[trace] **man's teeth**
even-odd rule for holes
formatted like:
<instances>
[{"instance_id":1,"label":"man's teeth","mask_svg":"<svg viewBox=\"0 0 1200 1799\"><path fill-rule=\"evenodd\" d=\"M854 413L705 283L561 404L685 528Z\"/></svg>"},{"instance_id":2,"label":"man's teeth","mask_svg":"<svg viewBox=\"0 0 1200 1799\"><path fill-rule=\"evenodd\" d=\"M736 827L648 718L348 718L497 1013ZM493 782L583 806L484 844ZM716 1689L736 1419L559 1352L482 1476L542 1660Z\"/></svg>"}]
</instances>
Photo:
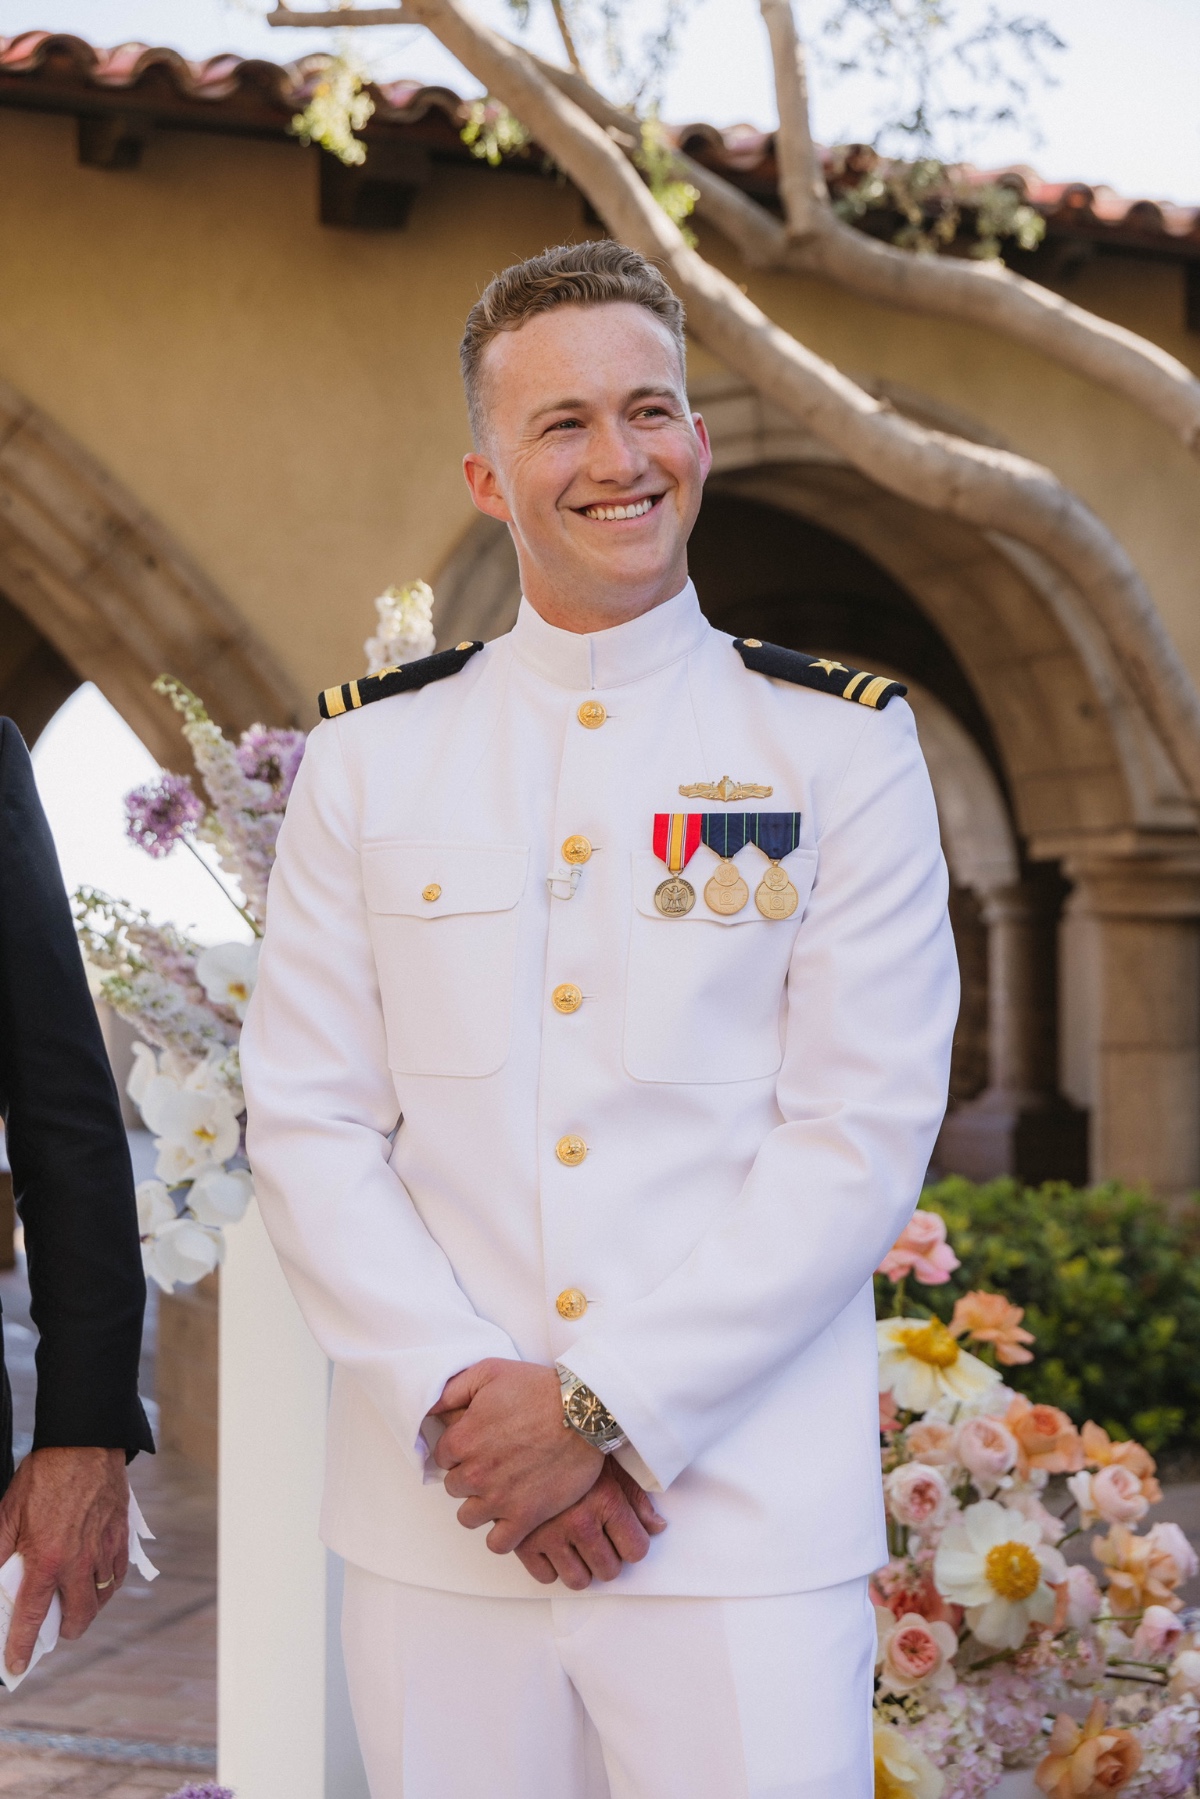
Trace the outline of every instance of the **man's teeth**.
<instances>
[{"instance_id":1,"label":"man's teeth","mask_svg":"<svg viewBox=\"0 0 1200 1799\"><path fill-rule=\"evenodd\" d=\"M609 506L595 506L585 509L584 515L590 519L610 521L641 517L649 511L655 502L652 496L641 501L627 505Z\"/></svg>"}]
</instances>

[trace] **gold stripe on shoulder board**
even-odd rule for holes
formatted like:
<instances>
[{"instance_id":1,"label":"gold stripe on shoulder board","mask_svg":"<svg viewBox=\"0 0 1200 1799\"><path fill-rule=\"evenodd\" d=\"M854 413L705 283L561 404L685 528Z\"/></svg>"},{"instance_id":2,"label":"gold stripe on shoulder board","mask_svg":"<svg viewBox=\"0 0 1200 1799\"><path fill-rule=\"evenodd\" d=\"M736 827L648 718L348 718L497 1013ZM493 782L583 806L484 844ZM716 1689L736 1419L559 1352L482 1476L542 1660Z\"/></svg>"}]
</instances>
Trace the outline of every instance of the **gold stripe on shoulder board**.
<instances>
[{"instance_id":1,"label":"gold stripe on shoulder board","mask_svg":"<svg viewBox=\"0 0 1200 1799\"><path fill-rule=\"evenodd\" d=\"M891 677L874 676L869 679L868 685L857 697L858 703L870 707L876 708L879 699L882 694L892 683Z\"/></svg>"}]
</instances>

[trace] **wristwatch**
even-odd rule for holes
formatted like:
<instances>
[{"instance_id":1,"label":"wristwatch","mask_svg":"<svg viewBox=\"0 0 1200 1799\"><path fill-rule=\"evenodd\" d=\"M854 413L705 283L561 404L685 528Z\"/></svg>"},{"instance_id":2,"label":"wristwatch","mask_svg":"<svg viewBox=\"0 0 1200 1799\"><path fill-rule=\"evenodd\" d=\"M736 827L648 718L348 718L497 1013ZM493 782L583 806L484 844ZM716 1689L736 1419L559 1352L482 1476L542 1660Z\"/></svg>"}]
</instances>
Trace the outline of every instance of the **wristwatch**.
<instances>
[{"instance_id":1,"label":"wristwatch","mask_svg":"<svg viewBox=\"0 0 1200 1799\"><path fill-rule=\"evenodd\" d=\"M617 1421L594 1392L568 1368L558 1364L563 1406L563 1425L572 1429L607 1456L629 1441Z\"/></svg>"}]
</instances>

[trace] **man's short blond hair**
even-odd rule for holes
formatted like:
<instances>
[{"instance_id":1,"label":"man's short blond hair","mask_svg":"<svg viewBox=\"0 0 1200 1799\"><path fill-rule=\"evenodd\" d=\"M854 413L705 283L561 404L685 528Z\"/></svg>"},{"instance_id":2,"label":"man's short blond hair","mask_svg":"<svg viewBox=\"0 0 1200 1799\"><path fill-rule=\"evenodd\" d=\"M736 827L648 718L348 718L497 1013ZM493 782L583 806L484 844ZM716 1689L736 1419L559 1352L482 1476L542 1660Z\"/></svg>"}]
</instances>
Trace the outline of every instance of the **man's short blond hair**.
<instances>
[{"instance_id":1,"label":"man's short blond hair","mask_svg":"<svg viewBox=\"0 0 1200 1799\"><path fill-rule=\"evenodd\" d=\"M684 308L658 269L637 251L608 239L554 247L500 272L491 281L469 314L460 348L460 361L472 431L477 445L485 436L485 407L483 402L482 357L489 343L501 332L516 330L534 316L562 305L593 306L622 301L646 307L669 331L677 346L682 370L686 359Z\"/></svg>"}]
</instances>

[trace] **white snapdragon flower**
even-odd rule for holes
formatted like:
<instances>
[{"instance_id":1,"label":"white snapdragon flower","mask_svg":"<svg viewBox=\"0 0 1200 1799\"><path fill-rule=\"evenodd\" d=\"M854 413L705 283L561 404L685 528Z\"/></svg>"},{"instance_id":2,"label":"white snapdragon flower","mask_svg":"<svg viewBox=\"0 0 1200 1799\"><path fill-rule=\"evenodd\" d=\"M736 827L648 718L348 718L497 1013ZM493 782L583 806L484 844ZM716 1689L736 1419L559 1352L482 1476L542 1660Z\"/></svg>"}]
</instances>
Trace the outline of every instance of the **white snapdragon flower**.
<instances>
[{"instance_id":1,"label":"white snapdragon flower","mask_svg":"<svg viewBox=\"0 0 1200 1799\"><path fill-rule=\"evenodd\" d=\"M253 1196L253 1185L249 1172L212 1166L202 1170L196 1177L187 1195L188 1208L202 1225L215 1228L236 1223L242 1218Z\"/></svg>"},{"instance_id":2,"label":"white snapdragon flower","mask_svg":"<svg viewBox=\"0 0 1200 1799\"><path fill-rule=\"evenodd\" d=\"M258 940L251 943L231 942L214 946L204 951L196 963L196 973L211 1003L231 1009L239 1020L244 1019L256 978L259 952Z\"/></svg>"},{"instance_id":3,"label":"white snapdragon flower","mask_svg":"<svg viewBox=\"0 0 1200 1799\"><path fill-rule=\"evenodd\" d=\"M224 1245L220 1232L210 1229L187 1217L181 1217L168 1224L142 1246L143 1264L148 1278L152 1278L164 1292L171 1293L176 1284L192 1285L217 1267L223 1257Z\"/></svg>"},{"instance_id":4,"label":"white snapdragon flower","mask_svg":"<svg viewBox=\"0 0 1200 1799\"><path fill-rule=\"evenodd\" d=\"M157 1179L149 1179L138 1183L135 1192L137 1207L139 1234L142 1238L152 1238L167 1225L174 1222L177 1216L175 1204L165 1183Z\"/></svg>"}]
</instances>

